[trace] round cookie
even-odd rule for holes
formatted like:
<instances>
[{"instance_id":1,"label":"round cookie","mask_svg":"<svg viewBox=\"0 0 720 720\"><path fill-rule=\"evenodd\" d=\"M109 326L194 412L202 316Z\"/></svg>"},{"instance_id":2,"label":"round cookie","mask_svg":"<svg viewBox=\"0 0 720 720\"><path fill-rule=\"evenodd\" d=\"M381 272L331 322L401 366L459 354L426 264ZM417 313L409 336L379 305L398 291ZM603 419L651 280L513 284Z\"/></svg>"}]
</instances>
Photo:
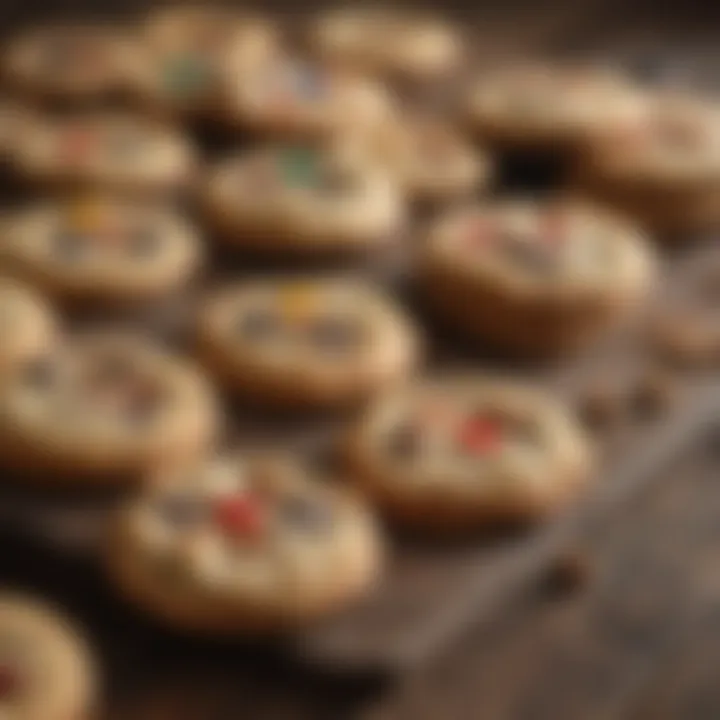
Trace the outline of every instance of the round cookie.
<instances>
[{"instance_id":1,"label":"round cookie","mask_svg":"<svg viewBox=\"0 0 720 720\"><path fill-rule=\"evenodd\" d=\"M267 455L232 455L210 457L205 461L165 475L148 485L144 493L121 512L112 529L108 560L110 574L127 597L152 614L184 630L207 633L277 632L298 626L340 608L364 594L374 582L380 568L381 548L376 528L364 505L346 491L322 482L314 473L287 459Z\"/></svg>"},{"instance_id":2,"label":"round cookie","mask_svg":"<svg viewBox=\"0 0 720 720\"><path fill-rule=\"evenodd\" d=\"M32 290L13 279L0 276L0 336L2 340L0 347L0 376L4 380L14 369L45 353L54 342L57 332L56 322L52 311L45 301Z\"/></svg>"},{"instance_id":3,"label":"round cookie","mask_svg":"<svg viewBox=\"0 0 720 720\"><path fill-rule=\"evenodd\" d=\"M539 63L532 65L512 66L484 72L477 81L471 84L467 99L467 113L469 125L484 141L509 149L564 150L573 148L601 128L612 128L641 112L645 100L642 94L624 78L600 69L574 66L553 66Z\"/></svg>"},{"instance_id":4,"label":"round cookie","mask_svg":"<svg viewBox=\"0 0 720 720\"><path fill-rule=\"evenodd\" d=\"M321 16L310 30L310 46L328 61L366 72L377 73L396 79L414 81L434 80L447 76L457 69L463 54L463 44L457 32L439 19L409 12L378 7L334 9Z\"/></svg>"},{"instance_id":5,"label":"round cookie","mask_svg":"<svg viewBox=\"0 0 720 720\"><path fill-rule=\"evenodd\" d=\"M647 105L643 113L616 127L599 130L588 142L581 161L580 174L585 186L600 197L635 215L652 229L675 231L720 225L720 105L693 97L674 95L662 95Z\"/></svg>"},{"instance_id":6,"label":"round cookie","mask_svg":"<svg viewBox=\"0 0 720 720\"><path fill-rule=\"evenodd\" d=\"M429 379L399 388L377 400L350 435L347 454L350 471L361 490L392 519L411 526L448 532L465 531L499 523L531 522L557 511L578 496L588 480L592 465L592 453L584 434L563 408L537 390L501 378L464 376Z\"/></svg>"},{"instance_id":7,"label":"round cookie","mask_svg":"<svg viewBox=\"0 0 720 720\"><path fill-rule=\"evenodd\" d=\"M123 114L93 113L73 115L52 120L36 118L28 124L19 137L12 159L18 174L32 183L66 189L78 187L135 194L160 194L186 188L193 178L195 162L195 153L188 139L170 126L150 120Z\"/></svg>"},{"instance_id":8,"label":"round cookie","mask_svg":"<svg viewBox=\"0 0 720 720\"><path fill-rule=\"evenodd\" d=\"M167 207L102 196L89 195L65 201L44 202L16 212L7 220L0 236L0 261L14 273L27 279L58 299L84 303L130 304L161 297L185 285L200 266L202 251L196 231L181 217Z\"/></svg>"},{"instance_id":9,"label":"round cookie","mask_svg":"<svg viewBox=\"0 0 720 720\"><path fill-rule=\"evenodd\" d=\"M200 351L206 365L223 383L241 394L278 406L329 408L362 402L412 371L418 352L418 338L408 320L387 300L366 286L340 279L292 280L249 282L218 294L209 301L200 316L199 333Z\"/></svg>"},{"instance_id":10,"label":"round cookie","mask_svg":"<svg viewBox=\"0 0 720 720\"><path fill-rule=\"evenodd\" d=\"M12 40L3 57L5 78L17 92L32 99L68 102L95 101L129 95L136 81L143 62L137 43L119 29L101 25L59 25L33 29Z\"/></svg>"},{"instance_id":11,"label":"round cookie","mask_svg":"<svg viewBox=\"0 0 720 720\"><path fill-rule=\"evenodd\" d=\"M400 190L385 170L358 158L350 158L330 148L319 149L303 145L284 145L255 149L221 163L208 176L201 200L208 223L228 246L276 256L290 253L309 256L370 250L390 244L405 219L405 204Z\"/></svg>"},{"instance_id":12,"label":"round cookie","mask_svg":"<svg viewBox=\"0 0 720 720\"><path fill-rule=\"evenodd\" d=\"M339 142L345 152L368 157L380 167L384 167L406 191L410 197L421 203L432 203L469 195L487 185L491 174L491 165L487 154L476 148L453 128L433 118L422 118L400 119L385 123L369 131L355 133Z\"/></svg>"},{"instance_id":13,"label":"round cookie","mask_svg":"<svg viewBox=\"0 0 720 720\"><path fill-rule=\"evenodd\" d=\"M570 201L505 200L452 212L433 225L421 262L421 280L428 302L447 320L466 333L502 349L525 354L552 354L575 349L632 315L641 306L653 279L655 262L641 232L623 220L592 205Z\"/></svg>"},{"instance_id":14,"label":"round cookie","mask_svg":"<svg viewBox=\"0 0 720 720\"><path fill-rule=\"evenodd\" d=\"M390 113L392 105L390 97L382 86L371 80L344 71L334 66L315 63L278 52L265 62L248 67L230 67L227 74L224 116L228 125L260 136L292 140L323 140L352 128L374 126L386 120Z\"/></svg>"},{"instance_id":15,"label":"round cookie","mask_svg":"<svg viewBox=\"0 0 720 720\"><path fill-rule=\"evenodd\" d=\"M148 60L139 86L143 96L153 105L162 109L185 114L214 117L220 111L226 75L229 71L242 72L267 59L276 49L278 42L276 30L265 20L240 13L229 8L181 5L152 11L142 25L141 32Z\"/></svg>"},{"instance_id":16,"label":"round cookie","mask_svg":"<svg viewBox=\"0 0 720 720\"><path fill-rule=\"evenodd\" d=\"M97 483L138 480L155 463L193 458L213 441L218 422L216 402L208 383L190 364L169 354L147 341L119 334L100 333L85 336L52 349L18 368L11 379L0 388L0 461L12 468L25 471L51 483Z\"/></svg>"},{"instance_id":17,"label":"round cookie","mask_svg":"<svg viewBox=\"0 0 720 720\"><path fill-rule=\"evenodd\" d=\"M5 720L88 720L96 700L97 678L88 647L68 621L54 610L33 599L4 592L0 597L0 716Z\"/></svg>"},{"instance_id":18,"label":"round cookie","mask_svg":"<svg viewBox=\"0 0 720 720\"><path fill-rule=\"evenodd\" d=\"M23 126L26 116L22 109L13 101L4 98L0 100L0 161L4 162L10 159L14 146Z\"/></svg>"}]
</instances>

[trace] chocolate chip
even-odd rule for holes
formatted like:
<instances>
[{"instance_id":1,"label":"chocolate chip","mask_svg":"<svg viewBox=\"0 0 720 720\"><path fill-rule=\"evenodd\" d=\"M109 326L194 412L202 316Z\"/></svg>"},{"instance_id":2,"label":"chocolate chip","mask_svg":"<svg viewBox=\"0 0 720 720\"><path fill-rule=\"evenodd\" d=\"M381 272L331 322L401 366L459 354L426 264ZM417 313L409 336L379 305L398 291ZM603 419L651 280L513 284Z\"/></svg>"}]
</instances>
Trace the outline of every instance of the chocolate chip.
<instances>
[{"instance_id":1,"label":"chocolate chip","mask_svg":"<svg viewBox=\"0 0 720 720\"><path fill-rule=\"evenodd\" d=\"M632 405L635 413L643 417L655 417L665 412L673 405L677 392L677 383L671 374L662 370L652 370L639 379L637 386L634 391L632 399Z\"/></svg>"},{"instance_id":2,"label":"chocolate chip","mask_svg":"<svg viewBox=\"0 0 720 720\"><path fill-rule=\"evenodd\" d=\"M133 230L131 236L129 245L131 254L135 257L144 258L152 257L157 254L160 244L160 239L155 230L149 227L140 227Z\"/></svg>"},{"instance_id":3,"label":"chocolate chip","mask_svg":"<svg viewBox=\"0 0 720 720\"><path fill-rule=\"evenodd\" d=\"M35 389L42 390L52 387L55 383L58 373L57 365L54 359L46 356L33 359L26 365L22 372L23 382Z\"/></svg>"},{"instance_id":4,"label":"chocolate chip","mask_svg":"<svg viewBox=\"0 0 720 720\"><path fill-rule=\"evenodd\" d=\"M135 377L136 369L134 364L131 359L121 355L110 354L106 354L97 358L95 363L89 372L89 380L91 385L96 386L122 384L130 381Z\"/></svg>"},{"instance_id":5,"label":"chocolate chip","mask_svg":"<svg viewBox=\"0 0 720 720\"><path fill-rule=\"evenodd\" d=\"M394 458L402 460L407 460L418 454L421 448L422 438L419 429L414 425L408 422L400 424L390 432L387 442L387 452Z\"/></svg>"},{"instance_id":6,"label":"chocolate chip","mask_svg":"<svg viewBox=\"0 0 720 720\"><path fill-rule=\"evenodd\" d=\"M319 184L319 188L326 194L332 196L343 196L352 192L356 186L356 178L350 173L339 168L328 168L322 174Z\"/></svg>"},{"instance_id":7,"label":"chocolate chip","mask_svg":"<svg viewBox=\"0 0 720 720\"><path fill-rule=\"evenodd\" d=\"M321 531L328 530L332 525L333 517L327 504L319 499L302 496L290 496L281 501L279 508L281 518L291 526L301 530Z\"/></svg>"},{"instance_id":8,"label":"chocolate chip","mask_svg":"<svg viewBox=\"0 0 720 720\"><path fill-rule=\"evenodd\" d=\"M152 420L158 412L163 402L163 396L159 391L153 388L141 388L139 389L130 389L128 393L128 398L123 410L123 415L125 419L133 425L146 423Z\"/></svg>"},{"instance_id":9,"label":"chocolate chip","mask_svg":"<svg viewBox=\"0 0 720 720\"><path fill-rule=\"evenodd\" d=\"M280 329L280 323L277 317L270 311L263 309L256 309L242 314L237 323L237 331L243 338L252 341L264 341L277 335Z\"/></svg>"},{"instance_id":10,"label":"chocolate chip","mask_svg":"<svg viewBox=\"0 0 720 720\"><path fill-rule=\"evenodd\" d=\"M87 239L83 236L77 233L70 231L62 231L54 238L53 245L54 253L63 260L68 261L76 261L85 255L87 248Z\"/></svg>"},{"instance_id":11,"label":"chocolate chip","mask_svg":"<svg viewBox=\"0 0 720 720\"><path fill-rule=\"evenodd\" d=\"M500 244L501 252L511 261L526 269L543 274L550 274L555 272L560 265L557 253L552 249L544 245L542 239L524 238L508 235Z\"/></svg>"},{"instance_id":12,"label":"chocolate chip","mask_svg":"<svg viewBox=\"0 0 720 720\"><path fill-rule=\"evenodd\" d=\"M206 503L202 499L195 495L189 494L176 494L161 499L157 504L157 510L163 519L168 523L173 526L181 529L194 526L200 523L208 515L208 508Z\"/></svg>"},{"instance_id":13,"label":"chocolate chip","mask_svg":"<svg viewBox=\"0 0 720 720\"><path fill-rule=\"evenodd\" d=\"M607 429L616 425L622 420L625 414L625 395L616 383L599 380L586 389L579 401L579 411L581 418L586 425L592 429Z\"/></svg>"},{"instance_id":14,"label":"chocolate chip","mask_svg":"<svg viewBox=\"0 0 720 720\"><path fill-rule=\"evenodd\" d=\"M544 580L545 589L554 596L562 596L575 593L587 585L591 579L592 567L589 557L581 551L573 550L560 555L549 568Z\"/></svg>"},{"instance_id":15,"label":"chocolate chip","mask_svg":"<svg viewBox=\"0 0 720 720\"><path fill-rule=\"evenodd\" d=\"M362 331L358 324L349 318L331 317L326 317L316 320L308 329L309 336L312 343L321 350L329 352L347 352L358 347L362 340Z\"/></svg>"}]
</instances>

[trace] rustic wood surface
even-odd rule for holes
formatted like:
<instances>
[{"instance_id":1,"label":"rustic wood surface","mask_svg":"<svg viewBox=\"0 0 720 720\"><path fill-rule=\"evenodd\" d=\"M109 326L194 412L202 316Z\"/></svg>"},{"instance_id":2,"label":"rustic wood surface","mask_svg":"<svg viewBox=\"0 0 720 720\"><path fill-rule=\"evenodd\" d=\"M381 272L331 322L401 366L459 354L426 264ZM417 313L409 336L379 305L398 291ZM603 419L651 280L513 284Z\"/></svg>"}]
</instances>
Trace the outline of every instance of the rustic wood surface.
<instances>
[{"instance_id":1,"label":"rustic wood surface","mask_svg":"<svg viewBox=\"0 0 720 720\"><path fill-rule=\"evenodd\" d=\"M589 562L588 585L569 597L548 597L543 591L531 592L488 627L482 627L430 664L392 686L378 678L330 676L292 665L275 648L234 648L194 644L155 628L109 594L95 568L13 537L1 538L0 579L54 596L86 624L103 657L108 689L102 720L338 719L365 716L374 720L526 720L659 719L714 720L720 716L718 656L720 589L716 568L719 535L718 436L678 458L648 491L621 505L581 537L576 550ZM711 76L718 67L711 48L720 8L686 2L671 12L648 2L529 3L511 0L485 15L486 46L595 55L617 47L617 56L636 59L643 71L664 71L668 51ZM3 8L13 20L36 19L47 7L47 2L6 2ZM53 2L60 11L98 9L96 2ZM465 6L457 11L482 24Z\"/></svg>"}]
</instances>

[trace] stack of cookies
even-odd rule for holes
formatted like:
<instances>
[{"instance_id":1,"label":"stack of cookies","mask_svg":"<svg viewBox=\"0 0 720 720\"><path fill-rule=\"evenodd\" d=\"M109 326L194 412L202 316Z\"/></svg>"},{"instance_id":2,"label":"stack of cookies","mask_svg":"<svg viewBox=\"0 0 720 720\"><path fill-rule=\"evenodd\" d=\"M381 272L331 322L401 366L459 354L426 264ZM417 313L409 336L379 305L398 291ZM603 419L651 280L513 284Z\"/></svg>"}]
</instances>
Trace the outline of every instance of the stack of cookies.
<instances>
[{"instance_id":1,"label":"stack of cookies","mask_svg":"<svg viewBox=\"0 0 720 720\"><path fill-rule=\"evenodd\" d=\"M266 17L198 6L160 10L123 27L85 23L32 29L7 44L2 69L7 94L0 108L0 144L6 177L19 200L0 218L0 464L17 479L63 487L126 484L134 493L109 530L108 565L113 582L135 603L173 626L212 634L274 632L297 627L359 599L379 577L384 549L374 512L427 533L470 532L498 522L532 522L557 512L586 488L594 465L589 442L568 409L530 383L499 376L481 364L461 376L425 371L434 338L358 258L399 256L422 302L441 322L481 345L531 359L574 353L632 318L644 304L657 273L651 233L709 228L719 220L720 132L717 106L698 97L668 97L601 69L539 63L480 70L468 85L456 82L473 64L459 31L436 19L380 9L334 11L307 24L299 42ZM12 599L0 601L0 705L34 720L57 717L17 677L36 661L5 642L4 622L17 616L33 632L56 635L58 674L75 672L73 696L53 704L64 720L80 717L92 693L80 650L47 624L46 611L25 608ZM337 413L338 481L329 483L313 465L279 448L228 448L227 433L238 403L249 414L293 410L292 423L308 424L318 411ZM552 153L569 166L573 181L551 196L505 196L493 180L506 153ZM175 306L192 331L182 350L121 330L115 324L117 308L150 313L161 302ZM257 272L248 281L245 266L256 257L293 275ZM91 331L73 320L89 313L107 321ZM432 103L455 88L456 103Z\"/></svg>"}]
</instances>

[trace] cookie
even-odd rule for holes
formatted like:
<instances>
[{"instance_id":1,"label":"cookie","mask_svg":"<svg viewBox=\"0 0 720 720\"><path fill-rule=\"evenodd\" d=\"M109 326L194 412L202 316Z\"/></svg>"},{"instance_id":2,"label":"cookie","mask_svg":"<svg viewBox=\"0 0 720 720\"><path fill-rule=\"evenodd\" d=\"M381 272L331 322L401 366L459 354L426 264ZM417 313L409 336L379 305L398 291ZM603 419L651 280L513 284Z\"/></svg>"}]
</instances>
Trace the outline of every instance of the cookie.
<instances>
[{"instance_id":1,"label":"cookie","mask_svg":"<svg viewBox=\"0 0 720 720\"><path fill-rule=\"evenodd\" d=\"M6 99L0 99L0 161L5 162L10 158L12 152L26 116L22 109L13 101Z\"/></svg>"},{"instance_id":2,"label":"cookie","mask_svg":"<svg viewBox=\"0 0 720 720\"><path fill-rule=\"evenodd\" d=\"M601 69L571 66L555 66L538 63L530 65L511 66L483 72L478 80L470 84L467 99L467 116L469 127L482 139L503 149L564 150L573 149L600 128L613 128L639 113L644 101L644 96L624 79Z\"/></svg>"},{"instance_id":3,"label":"cookie","mask_svg":"<svg viewBox=\"0 0 720 720\"><path fill-rule=\"evenodd\" d=\"M5 720L87 720L96 702L98 679L88 646L67 620L53 609L33 599L4 592L0 597L0 716Z\"/></svg>"},{"instance_id":4,"label":"cookie","mask_svg":"<svg viewBox=\"0 0 720 720\"><path fill-rule=\"evenodd\" d=\"M346 156L329 148L322 149L296 144L263 147L224 161L208 174L201 200L207 223L227 246L275 256L290 253L309 256L362 251L387 246L403 223L406 209L402 192L385 170L370 163Z\"/></svg>"},{"instance_id":5,"label":"cookie","mask_svg":"<svg viewBox=\"0 0 720 720\"><path fill-rule=\"evenodd\" d=\"M465 333L501 349L526 354L547 354L576 349L632 315L642 304L653 281L655 261L642 233L626 222L592 205L569 201L504 200L451 212L433 226L421 262L421 281L428 303L444 318Z\"/></svg>"},{"instance_id":6,"label":"cookie","mask_svg":"<svg viewBox=\"0 0 720 720\"><path fill-rule=\"evenodd\" d=\"M112 98L130 96L143 62L137 44L126 32L106 25L58 25L32 29L11 41L3 59L3 67L5 78L16 92L33 100L72 103L106 100Z\"/></svg>"},{"instance_id":7,"label":"cookie","mask_svg":"<svg viewBox=\"0 0 720 720\"><path fill-rule=\"evenodd\" d=\"M17 141L12 157L15 168L19 175L30 183L64 190L78 187L139 195L168 193L186 188L194 177L195 153L188 139L172 126L131 115L102 113L84 113L53 119L35 119L27 124Z\"/></svg>"},{"instance_id":8,"label":"cookie","mask_svg":"<svg viewBox=\"0 0 720 720\"><path fill-rule=\"evenodd\" d=\"M579 495L589 479L593 454L584 433L559 404L537 390L501 378L461 376L428 379L403 386L378 399L352 431L347 446L348 469L360 489L393 520L414 527L447 532L466 531L500 523L531 522L558 511Z\"/></svg>"},{"instance_id":9,"label":"cookie","mask_svg":"<svg viewBox=\"0 0 720 720\"><path fill-rule=\"evenodd\" d=\"M277 406L330 408L362 402L411 372L418 353L418 338L408 320L388 301L366 286L346 280L332 279L298 280L250 281L217 294L208 302L200 315L199 346L206 367L227 386L243 395Z\"/></svg>"},{"instance_id":10,"label":"cookie","mask_svg":"<svg viewBox=\"0 0 720 720\"><path fill-rule=\"evenodd\" d=\"M204 450L213 437L218 422L215 399L205 379L193 366L146 341L120 334L90 334L59 346L17 368L12 378L0 388L0 461L12 468L24 471L50 483L136 482L153 464L166 462L168 458L191 458Z\"/></svg>"},{"instance_id":11,"label":"cookie","mask_svg":"<svg viewBox=\"0 0 720 720\"><path fill-rule=\"evenodd\" d=\"M225 98L224 121L228 126L263 137L281 140L323 140L355 127L372 127L384 121L391 111L392 103L385 89L374 81L346 72L331 65L325 65L278 53L265 62L248 67L230 68L224 92Z\"/></svg>"},{"instance_id":12,"label":"cookie","mask_svg":"<svg viewBox=\"0 0 720 720\"><path fill-rule=\"evenodd\" d=\"M153 11L145 20L140 30L147 58L139 89L146 101L157 108L175 113L213 119L221 108L225 79L228 73L248 71L274 53L278 43L277 31L270 23L260 18L237 12L228 8L181 5Z\"/></svg>"},{"instance_id":13,"label":"cookie","mask_svg":"<svg viewBox=\"0 0 720 720\"><path fill-rule=\"evenodd\" d=\"M57 326L52 310L44 300L32 290L15 280L5 277L0 277L0 336L2 340L0 347L0 377L4 380L11 371L45 353L52 346L57 334Z\"/></svg>"},{"instance_id":14,"label":"cookie","mask_svg":"<svg viewBox=\"0 0 720 720\"><path fill-rule=\"evenodd\" d=\"M164 206L102 196L87 195L66 200L40 203L11 214L0 233L0 261L13 273L27 279L58 300L86 303L130 304L159 298L183 287L199 267L202 252L197 232L182 217Z\"/></svg>"},{"instance_id":15,"label":"cookie","mask_svg":"<svg viewBox=\"0 0 720 720\"><path fill-rule=\"evenodd\" d=\"M363 155L388 171L413 199L422 203L433 203L469 195L484 188L488 184L491 173L491 163L486 153L478 149L453 128L433 118L398 118L393 122L384 123L368 131L359 131L340 141L344 152Z\"/></svg>"},{"instance_id":16,"label":"cookie","mask_svg":"<svg viewBox=\"0 0 720 720\"><path fill-rule=\"evenodd\" d=\"M334 9L322 15L312 27L310 33L310 46L327 61L365 72L375 73L403 81L422 82L444 78L456 71L463 55L463 41L453 27L438 19L396 9L366 7Z\"/></svg>"},{"instance_id":17,"label":"cookie","mask_svg":"<svg viewBox=\"0 0 720 720\"><path fill-rule=\"evenodd\" d=\"M125 595L146 611L183 630L217 634L257 632L273 633L296 627L342 607L365 593L376 579L381 562L381 548L377 531L364 505L345 490L321 481L317 474L288 459L267 455L227 454L157 477L143 494L121 512L112 529L108 558L109 572Z\"/></svg>"},{"instance_id":18,"label":"cookie","mask_svg":"<svg viewBox=\"0 0 720 720\"><path fill-rule=\"evenodd\" d=\"M662 95L646 105L644 112L616 127L599 129L588 142L580 160L579 179L597 196L634 215L650 229L673 232L717 227L720 223L720 106L709 101L678 95Z\"/></svg>"}]
</instances>

